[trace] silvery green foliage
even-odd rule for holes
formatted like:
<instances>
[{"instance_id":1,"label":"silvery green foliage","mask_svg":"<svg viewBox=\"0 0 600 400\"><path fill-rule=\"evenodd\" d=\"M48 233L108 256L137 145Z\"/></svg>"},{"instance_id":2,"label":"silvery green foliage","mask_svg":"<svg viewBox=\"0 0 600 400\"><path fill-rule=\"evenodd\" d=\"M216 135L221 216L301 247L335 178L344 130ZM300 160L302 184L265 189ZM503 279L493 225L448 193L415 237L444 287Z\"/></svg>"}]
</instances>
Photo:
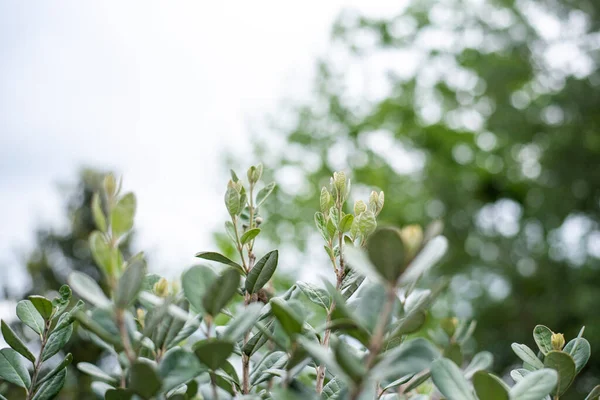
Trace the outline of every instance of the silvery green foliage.
<instances>
[{"instance_id":1,"label":"silvery green foliage","mask_svg":"<svg viewBox=\"0 0 600 400\"><path fill-rule=\"evenodd\" d=\"M23 399L32 400L45 400L54 398L60 391L66 381L67 367L72 361L72 354L59 354L72 335L74 322L76 313L83 308L83 302L79 301L75 306L69 309L72 293L69 286L65 285L60 288L57 298L50 300L42 296L31 296L26 300L22 300L17 304L16 313L21 322L29 329L34 332L39 340L39 352L35 356L27 344L13 329L6 321L1 321L1 330L4 340L10 347L0 349L0 379L17 386L23 389ZM46 361L54 357L61 357L53 368L48 368Z\"/></svg>"},{"instance_id":2,"label":"silvery green foliage","mask_svg":"<svg viewBox=\"0 0 600 400\"><path fill-rule=\"evenodd\" d=\"M534 328L533 337L539 351L535 352L528 345L513 343L512 348L515 353L523 363L522 367L511 371L510 375L515 384L511 387L500 378L486 371L478 371L473 374L464 374L455 363L445 357L434 362L431 369L432 379L439 391L449 400L469 399L476 400L530 400L557 399L565 393L573 382L576 376L586 364L590 356L591 351L589 342L583 336L583 327L578 336L570 341L565 346L565 340L562 334L552 332L547 326L539 325ZM600 394L600 388L594 388L586 399L597 399Z\"/></svg>"},{"instance_id":3,"label":"silvery green foliage","mask_svg":"<svg viewBox=\"0 0 600 400\"><path fill-rule=\"evenodd\" d=\"M92 212L98 229L90 235L89 246L94 259L103 271L106 291L92 278L76 271L67 279L74 292L90 306L85 310L81 301L67 312L72 292L66 285L53 302L37 295L18 304L17 313L22 322L40 336L43 348L37 358L9 326L2 321L2 334L11 348L0 350L0 378L23 388L27 400L54 399L64 383L70 355L49 372L41 373L43 364L67 343L75 319L94 342L103 348L115 367L106 370L89 363L78 363L77 368L94 379L93 389L99 399L367 399L438 399L440 391L447 399L541 399L552 393L563 393L589 357L589 343L581 336L568 343L545 327L536 327L534 335L541 352L538 356L523 345L515 345L515 352L525 361L523 369L513 371L513 378L520 381L511 388L486 371L494 362L490 353L482 352L469 357L475 323L448 318L433 321L428 311L445 286L444 280L423 288L420 280L443 256L449 244L436 221L424 231L418 226L377 228L377 219L384 206L385 193L373 191L367 200L358 200L349 208L351 182L342 171L333 174L330 188L323 188L314 222L323 239L332 277L321 284L300 281L282 290L274 290L273 278L279 262L278 250L259 251L255 247L265 221L260 212L276 189L274 183L262 184L263 167L259 164L248 169L245 182L232 172L223 197L229 219L224 226L234 252L226 255L215 251L202 251L195 255L205 263L188 268L176 282L148 273L143 253L125 260L118 246L133 228L137 200L132 193L122 193L122 185L111 175L106 176L103 190L92 198ZM32 373L22 364L27 359L33 364Z\"/></svg>"}]
</instances>

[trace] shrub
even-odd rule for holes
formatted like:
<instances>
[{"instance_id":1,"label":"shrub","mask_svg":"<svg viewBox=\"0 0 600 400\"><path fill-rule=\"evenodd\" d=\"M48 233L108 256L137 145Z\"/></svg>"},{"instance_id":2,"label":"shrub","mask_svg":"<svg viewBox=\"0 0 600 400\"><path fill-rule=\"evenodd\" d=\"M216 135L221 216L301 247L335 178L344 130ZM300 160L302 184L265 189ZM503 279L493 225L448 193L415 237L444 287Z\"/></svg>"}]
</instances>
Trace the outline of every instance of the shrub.
<instances>
[{"instance_id":1,"label":"shrub","mask_svg":"<svg viewBox=\"0 0 600 400\"><path fill-rule=\"evenodd\" d=\"M17 305L18 318L41 337L40 354L36 357L3 320L2 333L10 348L0 350L0 378L24 389L27 400L46 400L56 397L65 381L70 354L49 371L43 363L60 351L70 337L76 320L113 362L114 368L107 369L81 362L76 368L94 378L93 391L102 399L187 399L202 398L288 399L305 398L340 399L416 399L439 398L439 393L451 400L542 399L562 396L591 355L589 343L580 335L565 345L564 337L539 324L534 330L534 339L540 350L538 354L522 343L512 347L524 366L510 373L516 383L511 389L499 378L486 371L492 364L492 354L481 351L466 362L475 323L428 317L428 310L444 287L444 280L427 289L419 286L420 279L445 253L448 241L440 234L441 225L435 221L424 231L418 226L377 228L377 217L384 205L385 193L373 191L367 201L359 200L349 209L350 182L342 172L333 174L330 188L322 188L315 224L322 237L335 279L322 285L299 281L279 294L274 292L271 281L280 260L277 249L259 255L254 250L264 222L259 212L275 188L274 182L259 189L263 165L250 167L245 184L233 172L225 193L225 205L230 217L224 227L237 253L237 261L217 252L203 251L196 256L213 264L194 266L183 273L180 284L149 273L142 253L124 261L119 245L132 229L137 200L132 193L121 194L121 186L111 174L106 177L103 191L93 196L92 211L98 229L90 235L89 244L94 259L101 269L110 290L106 294L90 276L74 271L54 301L35 295ZM81 299L70 311L71 287ZM598 386L587 398L598 398L600 391ZM23 364L24 358L32 363L31 373Z\"/></svg>"}]
</instances>

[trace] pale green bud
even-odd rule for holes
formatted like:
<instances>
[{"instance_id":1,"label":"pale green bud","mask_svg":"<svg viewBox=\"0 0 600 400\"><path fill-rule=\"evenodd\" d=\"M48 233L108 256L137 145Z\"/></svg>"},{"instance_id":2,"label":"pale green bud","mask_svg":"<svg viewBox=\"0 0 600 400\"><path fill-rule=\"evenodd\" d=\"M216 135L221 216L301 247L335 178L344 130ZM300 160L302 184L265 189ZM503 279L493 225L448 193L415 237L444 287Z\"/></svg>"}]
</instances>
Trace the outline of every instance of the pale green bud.
<instances>
[{"instance_id":1,"label":"pale green bud","mask_svg":"<svg viewBox=\"0 0 600 400\"><path fill-rule=\"evenodd\" d=\"M551 337L551 344L553 349L558 351L562 350L565 344L564 334L560 333L553 333Z\"/></svg>"},{"instance_id":2,"label":"pale green bud","mask_svg":"<svg viewBox=\"0 0 600 400\"><path fill-rule=\"evenodd\" d=\"M417 225L409 225L401 229L400 235L405 248L411 255L418 250L422 243L423 239L423 232L421 226Z\"/></svg>"},{"instance_id":3,"label":"pale green bud","mask_svg":"<svg viewBox=\"0 0 600 400\"><path fill-rule=\"evenodd\" d=\"M260 179L262 175L263 170L263 166L260 162L257 166L251 166L248 171L247 174L248 179L251 184L257 183Z\"/></svg>"},{"instance_id":4,"label":"pale green bud","mask_svg":"<svg viewBox=\"0 0 600 400\"><path fill-rule=\"evenodd\" d=\"M343 200L346 194L347 182L346 176L344 172L342 171L340 172L334 172L333 177L333 183L336 190L337 195L340 200Z\"/></svg>"},{"instance_id":5,"label":"pale green bud","mask_svg":"<svg viewBox=\"0 0 600 400\"><path fill-rule=\"evenodd\" d=\"M104 181L104 188L108 197L112 197L116 195L117 189L117 184L115 176L111 173L110 173L105 176Z\"/></svg>"},{"instance_id":6,"label":"pale green bud","mask_svg":"<svg viewBox=\"0 0 600 400\"><path fill-rule=\"evenodd\" d=\"M228 183L227 188L224 199L226 207L230 215L233 216L238 214L240 210L240 203L241 197L239 189L237 188L241 186L231 180Z\"/></svg>"},{"instance_id":7,"label":"pale green bud","mask_svg":"<svg viewBox=\"0 0 600 400\"><path fill-rule=\"evenodd\" d=\"M376 212L378 208L379 196L377 192L373 191L372 191L369 197L369 210L374 213Z\"/></svg>"},{"instance_id":8,"label":"pale green bud","mask_svg":"<svg viewBox=\"0 0 600 400\"><path fill-rule=\"evenodd\" d=\"M377 224L375 216L373 212L369 211L362 212L360 215L358 226L360 234L365 238L367 237L376 230Z\"/></svg>"},{"instance_id":9,"label":"pale green bud","mask_svg":"<svg viewBox=\"0 0 600 400\"><path fill-rule=\"evenodd\" d=\"M332 197L330 193L327 189L326 187L322 187L320 197L320 204L321 212L325 215L333 204L332 199Z\"/></svg>"},{"instance_id":10,"label":"pale green bud","mask_svg":"<svg viewBox=\"0 0 600 400\"><path fill-rule=\"evenodd\" d=\"M156 295L163 298L168 296L169 294L169 285L168 281L164 278L160 278L154 285L153 290Z\"/></svg>"},{"instance_id":11,"label":"pale green bud","mask_svg":"<svg viewBox=\"0 0 600 400\"><path fill-rule=\"evenodd\" d=\"M357 216L358 216L363 212L367 210L367 206L365 202L361 200L359 200L355 202L354 207L354 215Z\"/></svg>"}]
</instances>

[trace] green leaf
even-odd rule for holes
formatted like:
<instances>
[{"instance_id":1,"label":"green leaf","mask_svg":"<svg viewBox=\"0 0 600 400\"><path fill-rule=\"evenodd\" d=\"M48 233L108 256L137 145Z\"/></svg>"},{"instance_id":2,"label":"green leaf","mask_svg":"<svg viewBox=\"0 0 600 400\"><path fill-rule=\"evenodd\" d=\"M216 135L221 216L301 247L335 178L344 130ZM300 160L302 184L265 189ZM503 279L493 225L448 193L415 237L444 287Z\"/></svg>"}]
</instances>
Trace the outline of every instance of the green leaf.
<instances>
[{"instance_id":1,"label":"green leaf","mask_svg":"<svg viewBox=\"0 0 600 400\"><path fill-rule=\"evenodd\" d=\"M65 312L69 305L72 295L72 291L68 285L62 285L59 290L59 296L58 296L52 300L52 305L56 310L53 315L53 319L55 319L59 316L64 312Z\"/></svg>"},{"instance_id":2,"label":"green leaf","mask_svg":"<svg viewBox=\"0 0 600 400\"><path fill-rule=\"evenodd\" d=\"M598 386L595 386L585 399L586 400L597 400L600 396L600 385L596 385Z\"/></svg>"},{"instance_id":3,"label":"green leaf","mask_svg":"<svg viewBox=\"0 0 600 400\"><path fill-rule=\"evenodd\" d=\"M105 372L93 364L85 362L81 362L77 364L77 369L82 372L98 380L114 385L118 383L116 379Z\"/></svg>"},{"instance_id":4,"label":"green leaf","mask_svg":"<svg viewBox=\"0 0 600 400\"><path fill-rule=\"evenodd\" d=\"M324 400L330 400L341 399L340 395L344 389L344 385L340 382L338 378L334 377L325 385L323 389L322 394Z\"/></svg>"},{"instance_id":5,"label":"green leaf","mask_svg":"<svg viewBox=\"0 0 600 400\"><path fill-rule=\"evenodd\" d=\"M70 274L68 278L69 285L81 298L100 308L110 307L111 303L95 280L83 273L75 271Z\"/></svg>"},{"instance_id":6,"label":"green leaf","mask_svg":"<svg viewBox=\"0 0 600 400\"><path fill-rule=\"evenodd\" d=\"M195 355L179 347L176 347L166 352L162 360L159 365L158 373L162 380L162 390L166 392L171 390L199 376L203 372L207 369L202 366Z\"/></svg>"},{"instance_id":7,"label":"green leaf","mask_svg":"<svg viewBox=\"0 0 600 400\"><path fill-rule=\"evenodd\" d=\"M229 183L231 184L228 184L224 199L227 211L232 216L237 215L241 210L240 203L241 197L240 193L236 189L233 184Z\"/></svg>"},{"instance_id":8,"label":"green leaf","mask_svg":"<svg viewBox=\"0 0 600 400\"><path fill-rule=\"evenodd\" d=\"M198 252L195 256L206 260L213 261L233 267L241 271L244 271L241 265L223 255L219 253L213 252Z\"/></svg>"},{"instance_id":9,"label":"green leaf","mask_svg":"<svg viewBox=\"0 0 600 400\"><path fill-rule=\"evenodd\" d=\"M240 241L243 246L245 244L257 237L260 232L260 228L254 228L247 231L241 236Z\"/></svg>"},{"instance_id":10,"label":"green leaf","mask_svg":"<svg viewBox=\"0 0 600 400\"><path fill-rule=\"evenodd\" d=\"M134 257L127 266L119 279L116 291L114 295L116 307L123 309L129 306L136 298L142 287L143 281L147 270L146 263L141 257Z\"/></svg>"},{"instance_id":11,"label":"green leaf","mask_svg":"<svg viewBox=\"0 0 600 400\"><path fill-rule=\"evenodd\" d=\"M352 214L346 214L341 220L338 227L339 231L343 233L350 231L354 218Z\"/></svg>"},{"instance_id":12,"label":"green leaf","mask_svg":"<svg viewBox=\"0 0 600 400\"><path fill-rule=\"evenodd\" d=\"M571 356L568 353L560 351L550 351L544 359L544 364L546 368L551 368L557 371L558 375L558 382L556 388L553 392L554 395L562 395L568 388L574 380L576 373L576 367L575 362Z\"/></svg>"},{"instance_id":13,"label":"green leaf","mask_svg":"<svg viewBox=\"0 0 600 400\"><path fill-rule=\"evenodd\" d=\"M315 223L316 226L325 241L328 241L330 238L329 233L327 229L327 223L325 219L323 214L320 212L316 212L314 217Z\"/></svg>"},{"instance_id":14,"label":"green leaf","mask_svg":"<svg viewBox=\"0 0 600 400\"><path fill-rule=\"evenodd\" d=\"M249 273L246 279L245 286L246 290L251 294L257 293L271 278L273 275L277 266L278 258L278 250L273 250L265 255L257 262Z\"/></svg>"},{"instance_id":15,"label":"green leaf","mask_svg":"<svg viewBox=\"0 0 600 400\"><path fill-rule=\"evenodd\" d=\"M453 361L443 358L433 361L431 368L431 374L433 382L440 392L449 400L477 400L475 396L474 396L468 383L463 376L461 371Z\"/></svg>"},{"instance_id":16,"label":"green leaf","mask_svg":"<svg viewBox=\"0 0 600 400\"><path fill-rule=\"evenodd\" d=\"M540 350L544 355L553 350L551 342L551 338L553 333L549 328L543 325L538 325L534 328L533 335L534 339Z\"/></svg>"},{"instance_id":17,"label":"green leaf","mask_svg":"<svg viewBox=\"0 0 600 400\"><path fill-rule=\"evenodd\" d=\"M371 281L376 282L385 283L384 277L380 274L376 268L369 259L366 253L362 250L356 247L350 246L346 246L345 251L346 256L346 260L350 267L360 275L370 279Z\"/></svg>"},{"instance_id":18,"label":"green leaf","mask_svg":"<svg viewBox=\"0 0 600 400\"><path fill-rule=\"evenodd\" d=\"M222 335L223 338L235 342L241 339L246 333L250 331L258 320L262 309L262 304L257 303L253 303L248 306L233 319L229 322Z\"/></svg>"},{"instance_id":19,"label":"green leaf","mask_svg":"<svg viewBox=\"0 0 600 400\"><path fill-rule=\"evenodd\" d=\"M69 340L73 331L73 325L68 325L68 326L57 331L52 332L49 337L46 345L42 354L42 362L47 360L59 352Z\"/></svg>"},{"instance_id":20,"label":"green leaf","mask_svg":"<svg viewBox=\"0 0 600 400\"><path fill-rule=\"evenodd\" d=\"M269 303L271 305L272 313L278 321L287 335L291 337L302 332L303 319L283 300L279 298L272 298Z\"/></svg>"},{"instance_id":21,"label":"green leaf","mask_svg":"<svg viewBox=\"0 0 600 400\"><path fill-rule=\"evenodd\" d=\"M523 368L517 368L519 369L512 370L510 373L512 379L516 382L517 382L521 381L524 377L530 373L532 372L528 370Z\"/></svg>"},{"instance_id":22,"label":"green leaf","mask_svg":"<svg viewBox=\"0 0 600 400\"><path fill-rule=\"evenodd\" d=\"M275 351L265 356L259 363L252 367L252 371L250 377L250 382L253 387L263 382L268 380L272 375L265 372L271 369L279 369L284 367L288 360L287 354L282 351Z\"/></svg>"},{"instance_id":23,"label":"green leaf","mask_svg":"<svg viewBox=\"0 0 600 400\"><path fill-rule=\"evenodd\" d=\"M111 229L114 235L120 236L132 229L136 210L136 199L134 193L127 193L118 201L111 213Z\"/></svg>"},{"instance_id":24,"label":"green leaf","mask_svg":"<svg viewBox=\"0 0 600 400\"><path fill-rule=\"evenodd\" d=\"M339 340L335 340L335 337L332 337L332 346L334 355L337 363L344 372L351 378L354 383L360 383L367 374L367 370L364 363L354 352L348 344Z\"/></svg>"},{"instance_id":25,"label":"green leaf","mask_svg":"<svg viewBox=\"0 0 600 400\"><path fill-rule=\"evenodd\" d=\"M317 342L314 342L303 336L299 336L297 340L302 347L313 359L318 364L324 364L335 377L342 378L350 383L353 381L347 376L330 352Z\"/></svg>"},{"instance_id":26,"label":"green leaf","mask_svg":"<svg viewBox=\"0 0 600 400\"><path fill-rule=\"evenodd\" d=\"M22 341L11 328L3 319L1 322L1 329L4 339L8 345L20 354L29 360L33 363L35 362L35 357Z\"/></svg>"},{"instance_id":27,"label":"green leaf","mask_svg":"<svg viewBox=\"0 0 600 400\"><path fill-rule=\"evenodd\" d=\"M405 262L405 255L404 246L398 230L393 228L380 228L371 235L367 243L367 252L370 260L376 269L388 282L395 283L406 267Z\"/></svg>"},{"instance_id":28,"label":"green leaf","mask_svg":"<svg viewBox=\"0 0 600 400\"><path fill-rule=\"evenodd\" d=\"M64 385L66 378L67 372L66 368L64 368L50 379L42 384L37 391L32 400L50 400L55 398L55 397L60 391Z\"/></svg>"},{"instance_id":29,"label":"green leaf","mask_svg":"<svg viewBox=\"0 0 600 400\"><path fill-rule=\"evenodd\" d=\"M479 399L492 400L509 400L509 395L505 384L501 383L502 381L497 377L484 371L477 371L473 377L473 384L477 395Z\"/></svg>"},{"instance_id":30,"label":"green leaf","mask_svg":"<svg viewBox=\"0 0 600 400\"><path fill-rule=\"evenodd\" d=\"M130 374L129 389L140 396L145 399L150 399L158 393L161 387L161 382L158 374L154 367L150 363L137 360L130 368Z\"/></svg>"},{"instance_id":31,"label":"green leaf","mask_svg":"<svg viewBox=\"0 0 600 400\"><path fill-rule=\"evenodd\" d=\"M249 339L247 343L242 348L243 353L250 357L258 350L268 341L269 337L261 331L259 331ZM262 328L268 331L272 337L274 330L274 325L272 320L269 320L268 325Z\"/></svg>"},{"instance_id":32,"label":"green leaf","mask_svg":"<svg viewBox=\"0 0 600 400\"><path fill-rule=\"evenodd\" d=\"M432 362L440 357L439 351L429 342L422 338L417 338L406 341L399 346L381 355L371 372L371 376L378 380L385 380L392 379L396 377L419 373L424 370L430 367Z\"/></svg>"},{"instance_id":33,"label":"green leaf","mask_svg":"<svg viewBox=\"0 0 600 400\"><path fill-rule=\"evenodd\" d=\"M202 265L203 266L194 266L183 273L181 280L185 297L196 311L201 312L205 309L202 304L202 299L210 287L216 279L216 274L210 267Z\"/></svg>"},{"instance_id":34,"label":"green leaf","mask_svg":"<svg viewBox=\"0 0 600 400\"><path fill-rule=\"evenodd\" d=\"M53 310L52 302L44 297L36 295L33 295L28 297L28 298L32 303L36 309L45 320L48 320L52 316Z\"/></svg>"},{"instance_id":35,"label":"green leaf","mask_svg":"<svg viewBox=\"0 0 600 400\"><path fill-rule=\"evenodd\" d=\"M258 192L256 198L256 206L257 208L261 206L273 191L274 190L276 186L275 182L271 182Z\"/></svg>"},{"instance_id":36,"label":"green leaf","mask_svg":"<svg viewBox=\"0 0 600 400\"><path fill-rule=\"evenodd\" d=\"M587 363L590 357L591 351L591 347L589 342L584 338L577 338L572 340L564 347L563 351L570 354L573 358L575 362L576 366L576 372L579 373Z\"/></svg>"},{"instance_id":37,"label":"green leaf","mask_svg":"<svg viewBox=\"0 0 600 400\"><path fill-rule=\"evenodd\" d=\"M468 366L464 369L464 374L467 379L469 379L473 376L475 372L490 369L493 363L493 356L490 352L484 351L476 354L472 359Z\"/></svg>"},{"instance_id":38,"label":"green leaf","mask_svg":"<svg viewBox=\"0 0 600 400\"><path fill-rule=\"evenodd\" d=\"M558 375L555 370L546 368L531 372L510 389L509 394L511 399L526 400L539 400L550 394L555 387L558 381Z\"/></svg>"},{"instance_id":39,"label":"green leaf","mask_svg":"<svg viewBox=\"0 0 600 400\"><path fill-rule=\"evenodd\" d=\"M18 317L24 324L28 326L41 336L43 332L45 327L45 322L43 318L33 305L30 300L22 300L17 303L16 312Z\"/></svg>"},{"instance_id":40,"label":"green leaf","mask_svg":"<svg viewBox=\"0 0 600 400\"><path fill-rule=\"evenodd\" d=\"M312 284L304 282L297 282L298 287L307 297L310 301L319 306L327 310L331 307L332 301L331 297L326 290L318 287Z\"/></svg>"},{"instance_id":41,"label":"green leaf","mask_svg":"<svg viewBox=\"0 0 600 400\"><path fill-rule=\"evenodd\" d=\"M522 344L512 343L511 347L517 356L526 363L530 365L536 369L540 369L544 367L543 362L539 360L532 350L526 345Z\"/></svg>"},{"instance_id":42,"label":"green leaf","mask_svg":"<svg viewBox=\"0 0 600 400\"><path fill-rule=\"evenodd\" d=\"M100 269L105 272L108 276L112 276L114 272L115 267L113 263L112 251L103 234L99 231L93 231L90 235L88 240L91 254L94 260Z\"/></svg>"},{"instance_id":43,"label":"green leaf","mask_svg":"<svg viewBox=\"0 0 600 400\"><path fill-rule=\"evenodd\" d=\"M381 284L368 282L367 284L363 284L357 296L356 302L356 307L353 312L359 323L372 334L378 322L379 316L386 298L386 290ZM394 307L396 304L396 300L394 300ZM386 323L389 323L389 319Z\"/></svg>"},{"instance_id":44,"label":"green leaf","mask_svg":"<svg viewBox=\"0 0 600 400\"><path fill-rule=\"evenodd\" d=\"M399 281L402 284L407 284L415 281L426 272L444 256L448 248L448 240L443 236L437 236L427 243L423 249L418 254L406 269L402 275Z\"/></svg>"},{"instance_id":45,"label":"green leaf","mask_svg":"<svg viewBox=\"0 0 600 400\"><path fill-rule=\"evenodd\" d=\"M0 349L0 378L23 388L28 389L31 385L31 381L29 373L22 363L20 357L21 357L15 350L8 348Z\"/></svg>"},{"instance_id":46,"label":"green leaf","mask_svg":"<svg viewBox=\"0 0 600 400\"><path fill-rule=\"evenodd\" d=\"M238 271L232 268L227 268L213 282L204 295L202 300L202 304L206 312L213 317L219 314L222 309L227 305L237 292L240 281L240 275Z\"/></svg>"},{"instance_id":47,"label":"green leaf","mask_svg":"<svg viewBox=\"0 0 600 400\"><path fill-rule=\"evenodd\" d=\"M106 232L107 228L107 223L106 218L102 209L101 204L100 197L98 193L94 193L92 200L92 205L91 205L93 217L97 228L102 232Z\"/></svg>"},{"instance_id":48,"label":"green leaf","mask_svg":"<svg viewBox=\"0 0 600 400\"><path fill-rule=\"evenodd\" d=\"M72 353L68 353L62 361L55 367L50 371L40 380L39 380L37 384L38 386L48 381L55 376L69 365L70 365L73 359Z\"/></svg>"},{"instance_id":49,"label":"green leaf","mask_svg":"<svg viewBox=\"0 0 600 400\"><path fill-rule=\"evenodd\" d=\"M217 338L211 338L196 342L192 348L200 362L212 370L215 371L223 366L233 351L234 347L234 343L228 340Z\"/></svg>"}]
</instances>

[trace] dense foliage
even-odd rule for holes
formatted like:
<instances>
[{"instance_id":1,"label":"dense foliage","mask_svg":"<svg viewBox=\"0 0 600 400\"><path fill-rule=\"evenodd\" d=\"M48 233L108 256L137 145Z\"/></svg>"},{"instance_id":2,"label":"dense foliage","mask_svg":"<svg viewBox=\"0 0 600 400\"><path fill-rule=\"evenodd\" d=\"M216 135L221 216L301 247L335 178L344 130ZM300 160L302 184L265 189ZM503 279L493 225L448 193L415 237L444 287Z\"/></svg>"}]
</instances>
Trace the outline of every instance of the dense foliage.
<instances>
[{"instance_id":1,"label":"dense foliage","mask_svg":"<svg viewBox=\"0 0 600 400\"><path fill-rule=\"evenodd\" d=\"M256 154L275 168L281 189L274 200L272 226L285 226L286 236L273 228L271 239L295 245L312 243L309 220L322 183L338 168L348 168L356 187L374 186L388 193L388 205L379 218L394 225L423 224L434 217L446 221L445 234L452 245L436 273L454 276L448 295L458 316L476 318L481 324L475 335L479 343L493 352L500 367L507 371L513 361L510 340L524 341L530 334L530 327L540 320L576 336L578 326L585 324L595 353L600 347L600 314L590 313L600 301L599 247L600 155L600 54L597 43L600 32L600 1L419 0L410 2L401 13L378 16L350 11L341 15L333 31L331 49L324 55L309 101L276 112L272 132L256 145ZM598 382L600 359L596 352L586 380ZM578 399L586 395L583 387L569 398Z\"/></svg>"},{"instance_id":2,"label":"dense foliage","mask_svg":"<svg viewBox=\"0 0 600 400\"><path fill-rule=\"evenodd\" d=\"M76 368L94 379L92 387L99 399L225 399L235 397L250 399L285 399L306 398L339 399L437 399L441 395L450 400L559 399L589 360L591 349L581 330L579 335L565 345L564 337L539 324L533 331L539 354L523 344L513 344L513 349L524 365L510 373L515 385L511 387L487 371L492 365L492 355L485 351L472 356L472 336L476 323L437 318L428 312L445 285L443 280L428 289L420 284L422 277L445 255L448 243L436 221L424 231L416 225L401 228L377 227L377 217L384 207L385 193L373 191L366 202L359 199L349 211L350 182L342 171L332 174L330 188L321 189L320 208L314 219L336 278L321 285L300 281L278 294L269 286L279 262L277 249L258 256L254 246L265 222L259 212L276 186L272 183L259 188L263 165L250 167L245 184L234 172L225 192L225 204L231 219L224 226L238 254L237 261L216 252L200 252L196 256L215 264L194 266L183 273L180 284L148 273L143 253L125 259L119 245L126 239L133 226L137 198L131 193L124 193L112 174L105 176L103 188L91 198L91 211L97 228L89 237L90 250L107 283L105 290L84 272L74 271L53 301L34 294L17 305L17 317L41 339L39 355L35 356L10 326L2 322L2 335L10 347L0 350L0 379L20 388L26 400L48 400L56 397L65 383L72 354L61 355L61 361L48 365L70 339L75 321L88 333L88 337L105 351L105 359L97 365L80 361ZM81 299L70 309L72 289ZM598 399L600 387L596 387L587 399ZM24 367L27 359L33 367Z\"/></svg>"}]
</instances>

